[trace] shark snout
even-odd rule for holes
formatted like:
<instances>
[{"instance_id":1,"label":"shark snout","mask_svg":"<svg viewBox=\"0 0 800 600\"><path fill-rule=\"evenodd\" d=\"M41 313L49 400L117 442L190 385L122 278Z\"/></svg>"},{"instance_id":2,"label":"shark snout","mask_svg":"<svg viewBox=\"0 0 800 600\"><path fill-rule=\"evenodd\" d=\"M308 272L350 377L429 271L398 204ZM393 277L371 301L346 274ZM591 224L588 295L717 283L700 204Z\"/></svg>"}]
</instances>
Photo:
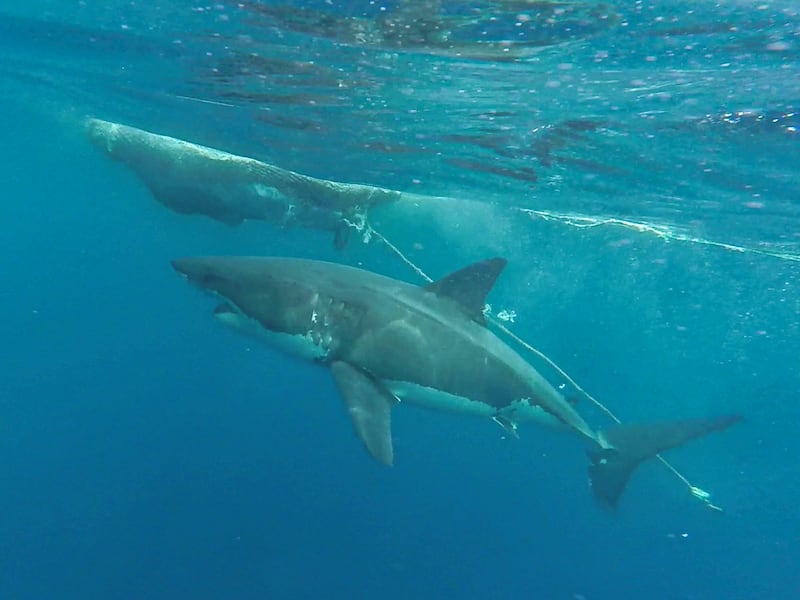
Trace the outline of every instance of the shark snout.
<instances>
[{"instance_id":1,"label":"shark snout","mask_svg":"<svg viewBox=\"0 0 800 600\"><path fill-rule=\"evenodd\" d=\"M224 285L230 280L224 275L219 265L216 265L212 259L201 257L186 257L172 260L171 263L174 269L191 283L199 287L213 291L219 292Z\"/></svg>"},{"instance_id":2,"label":"shark snout","mask_svg":"<svg viewBox=\"0 0 800 600\"><path fill-rule=\"evenodd\" d=\"M179 258L171 261L172 267L180 274L190 280L194 280L200 276L202 271L202 264L200 259L194 258Z\"/></svg>"}]
</instances>

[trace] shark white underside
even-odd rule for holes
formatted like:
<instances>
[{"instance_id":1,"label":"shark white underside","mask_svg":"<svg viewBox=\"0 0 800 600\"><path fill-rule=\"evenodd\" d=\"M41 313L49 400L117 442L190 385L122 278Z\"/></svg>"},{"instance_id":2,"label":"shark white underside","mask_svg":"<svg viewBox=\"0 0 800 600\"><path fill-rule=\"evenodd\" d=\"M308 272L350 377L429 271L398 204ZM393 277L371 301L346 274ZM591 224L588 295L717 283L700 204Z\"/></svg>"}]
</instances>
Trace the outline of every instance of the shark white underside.
<instances>
[{"instance_id":1,"label":"shark white underside","mask_svg":"<svg viewBox=\"0 0 800 600\"><path fill-rule=\"evenodd\" d=\"M539 407L530 403L529 399L521 399L500 410L488 404L428 387L409 382L390 380L380 381L399 401L408 403L426 409L453 414L468 415L493 419L506 428L529 422L533 422L550 427L563 427L561 423L551 415Z\"/></svg>"},{"instance_id":2,"label":"shark white underside","mask_svg":"<svg viewBox=\"0 0 800 600\"><path fill-rule=\"evenodd\" d=\"M454 414L459 414L490 418L503 417L503 421L516 423L534 422L547 426L558 426L559 422L545 411L524 399L500 411L490 405L411 382L392 380L380 380L381 384L400 402L406 402L422 408ZM266 330L256 321L230 307L229 311L221 307L215 315L218 321L236 330L250 335L288 355L304 360L317 361L322 360L328 355L327 347L331 340L315 338L310 331L304 335L293 335Z\"/></svg>"},{"instance_id":3,"label":"shark white underside","mask_svg":"<svg viewBox=\"0 0 800 600\"><path fill-rule=\"evenodd\" d=\"M488 404L411 382L395 380L378 380L398 402L408 403L421 408L440 412L473 416L494 420L514 435L518 424L532 422L549 427L561 427L561 423L546 411L523 398L500 410ZM221 306L215 315L218 321L236 330L250 335L288 355L308 361L320 361L326 358L331 340L314 336L311 331L301 336L268 331L255 320L248 317L233 307Z\"/></svg>"}]
</instances>

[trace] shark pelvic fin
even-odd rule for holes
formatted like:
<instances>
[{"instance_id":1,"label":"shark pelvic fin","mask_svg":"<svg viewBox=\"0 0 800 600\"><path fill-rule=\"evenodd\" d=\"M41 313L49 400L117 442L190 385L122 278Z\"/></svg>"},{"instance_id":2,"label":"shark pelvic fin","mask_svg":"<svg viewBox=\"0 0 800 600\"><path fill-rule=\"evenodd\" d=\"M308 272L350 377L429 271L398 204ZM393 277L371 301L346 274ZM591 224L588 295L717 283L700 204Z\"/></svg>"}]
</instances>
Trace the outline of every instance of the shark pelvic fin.
<instances>
[{"instance_id":1,"label":"shark pelvic fin","mask_svg":"<svg viewBox=\"0 0 800 600\"><path fill-rule=\"evenodd\" d=\"M393 449L391 435L391 408L396 402L395 398L384 389L367 374L345 362L338 361L332 363L330 367L337 387L342 396L353 424L354 430L369 452L375 459L386 465L393 464Z\"/></svg>"},{"instance_id":2,"label":"shark pelvic fin","mask_svg":"<svg viewBox=\"0 0 800 600\"><path fill-rule=\"evenodd\" d=\"M458 303L469 317L481 323L485 323L484 310L486 299L507 262L505 258L493 258L475 263L448 275L439 280L427 285L426 289L441 297L446 297Z\"/></svg>"},{"instance_id":3,"label":"shark pelvic fin","mask_svg":"<svg viewBox=\"0 0 800 600\"><path fill-rule=\"evenodd\" d=\"M724 430L741 420L741 416L734 415L707 419L698 419L648 424L634 424L622 425L603 431L600 435L610 446L589 452L590 459L589 474L594 495L601 504L611 507L615 506L631 475L640 463L665 451L712 432Z\"/></svg>"}]
</instances>

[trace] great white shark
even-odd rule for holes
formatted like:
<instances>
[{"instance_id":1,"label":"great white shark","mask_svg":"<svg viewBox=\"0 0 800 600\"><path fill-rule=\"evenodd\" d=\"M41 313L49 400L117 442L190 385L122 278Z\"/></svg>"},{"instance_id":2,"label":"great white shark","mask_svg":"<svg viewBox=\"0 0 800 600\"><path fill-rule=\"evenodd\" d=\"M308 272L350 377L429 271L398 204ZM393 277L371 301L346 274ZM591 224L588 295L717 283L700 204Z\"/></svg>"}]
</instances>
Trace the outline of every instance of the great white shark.
<instances>
[{"instance_id":1,"label":"great white shark","mask_svg":"<svg viewBox=\"0 0 800 600\"><path fill-rule=\"evenodd\" d=\"M590 481L594 495L603 505L615 506L631 474L642 461L712 431L725 429L741 419L737 415L645 424L628 424L595 431L563 395L524 359L486 327L483 312L487 295L507 262L501 257L479 262L423 287L344 265L304 259L265 257L192 257L173 260L173 267L193 284L225 300L215 310L215 316L225 324L257 336L290 353L328 367L342 397L356 433L371 455L383 464L393 464L391 412L401 402L458 414L469 414L493 420L515 436L519 423L532 422L574 433L588 443Z\"/></svg>"}]
</instances>

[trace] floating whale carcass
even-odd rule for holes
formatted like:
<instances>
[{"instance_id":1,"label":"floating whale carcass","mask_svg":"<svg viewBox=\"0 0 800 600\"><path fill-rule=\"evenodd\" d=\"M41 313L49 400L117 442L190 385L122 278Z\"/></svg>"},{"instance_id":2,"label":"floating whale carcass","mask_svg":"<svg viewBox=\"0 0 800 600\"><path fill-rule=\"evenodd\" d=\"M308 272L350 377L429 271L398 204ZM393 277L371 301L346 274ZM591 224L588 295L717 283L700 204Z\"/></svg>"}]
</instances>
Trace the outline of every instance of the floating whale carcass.
<instances>
[{"instance_id":1,"label":"floating whale carcass","mask_svg":"<svg viewBox=\"0 0 800 600\"><path fill-rule=\"evenodd\" d=\"M487 253L505 252L506 248L497 245L512 229L529 222L530 215L521 220L519 210L469 198L428 195L356 183L343 183L304 175L265 162L114 122L89 117L86 122L86 132L94 146L135 172L161 204L178 213L204 216L234 226L248 220L269 222L283 228L299 227L331 232L335 246L340 249L347 245L354 232L367 242L373 234L384 241L393 253L406 260L404 253L386 239L386 234L413 234L410 246L438 243L447 248L462 247ZM487 227L497 234L487 236Z\"/></svg>"},{"instance_id":2,"label":"floating whale carcass","mask_svg":"<svg viewBox=\"0 0 800 600\"><path fill-rule=\"evenodd\" d=\"M203 215L230 225L237 225L246 220L261 220L285 226L294 225L333 232L336 247L346 246L351 229L363 231L366 226L366 215L369 208L399 200L401 192L368 185L342 183L310 177L260 161L117 123L91 118L86 123L88 137L96 147L133 170L141 179L160 203L178 213Z\"/></svg>"}]
</instances>

